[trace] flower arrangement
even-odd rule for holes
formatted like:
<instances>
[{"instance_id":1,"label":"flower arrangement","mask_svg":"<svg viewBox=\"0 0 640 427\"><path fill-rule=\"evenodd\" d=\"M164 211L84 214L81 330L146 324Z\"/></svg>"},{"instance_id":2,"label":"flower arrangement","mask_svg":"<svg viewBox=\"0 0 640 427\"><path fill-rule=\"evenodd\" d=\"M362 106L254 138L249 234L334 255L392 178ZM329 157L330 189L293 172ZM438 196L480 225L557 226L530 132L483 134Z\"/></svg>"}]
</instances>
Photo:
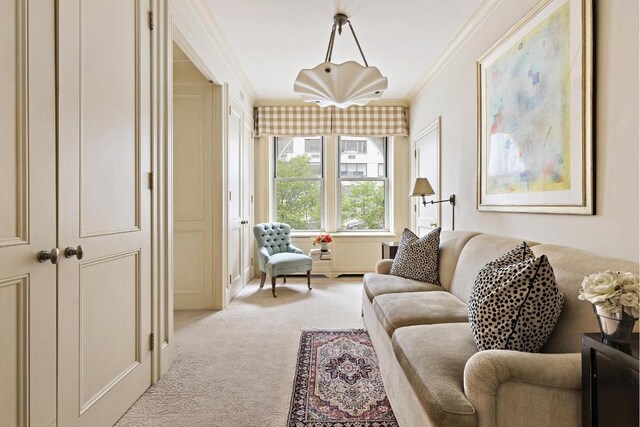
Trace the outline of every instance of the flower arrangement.
<instances>
[{"instance_id":1,"label":"flower arrangement","mask_svg":"<svg viewBox=\"0 0 640 427\"><path fill-rule=\"evenodd\" d=\"M613 313L619 313L623 312L637 320L639 312L639 301L640 275L633 273L627 272L605 271L600 273L593 274L584 278L578 298L581 300L586 300L606 311Z\"/></svg>"},{"instance_id":2,"label":"flower arrangement","mask_svg":"<svg viewBox=\"0 0 640 427\"><path fill-rule=\"evenodd\" d=\"M322 233L318 235L317 235L314 240L314 245L319 244L327 244L332 242L332 238L330 234L326 233Z\"/></svg>"}]
</instances>

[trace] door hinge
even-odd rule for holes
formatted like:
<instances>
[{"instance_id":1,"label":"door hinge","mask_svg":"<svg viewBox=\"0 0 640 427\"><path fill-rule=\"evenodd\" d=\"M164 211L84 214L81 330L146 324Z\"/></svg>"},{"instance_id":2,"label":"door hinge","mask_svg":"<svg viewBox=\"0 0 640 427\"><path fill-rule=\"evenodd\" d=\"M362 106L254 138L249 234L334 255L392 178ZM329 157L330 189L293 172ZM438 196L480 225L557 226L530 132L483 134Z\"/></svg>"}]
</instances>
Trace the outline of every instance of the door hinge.
<instances>
[{"instance_id":1,"label":"door hinge","mask_svg":"<svg viewBox=\"0 0 640 427\"><path fill-rule=\"evenodd\" d=\"M232 275L229 275L229 284L233 283L232 282Z\"/></svg>"},{"instance_id":2,"label":"door hinge","mask_svg":"<svg viewBox=\"0 0 640 427\"><path fill-rule=\"evenodd\" d=\"M154 188L154 174L153 172L149 172L148 175L148 188L151 190L155 189Z\"/></svg>"},{"instance_id":3,"label":"door hinge","mask_svg":"<svg viewBox=\"0 0 640 427\"><path fill-rule=\"evenodd\" d=\"M414 204L414 212L417 212L417 204Z\"/></svg>"},{"instance_id":4,"label":"door hinge","mask_svg":"<svg viewBox=\"0 0 640 427\"><path fill-rule=\"evenodd\" d=\"M229 105L228 108L228 114L231 115L231 105Z\"/></svg>"},{"instance_id":5,"label":"door hinge","mask_svg":"<svg viewBox=\"0 0 640 427\"><path fill-rule=\"evenodd\" d=\"M233 192L229 191L229 201L232 201L232 193Z\"/></svg>"},{"instance_id":6,"label":"door hinge","mask_svg":"<svg viewBox=\"0 0 640 427\"><path fill-rule=\"evenodd\" d=\"M417 150L414 150L414 159L417 158Z\"/></svg>"},{"instance_id":7,"label":"door hinge","mask_svg":"<svg viewBox=\"0 0 640 427\"><path fill-rule=\"evenodd\" d=\"M155 347L155 334L153 333L151 333L149 339L150 351L154 351Z\"/></svg>"},{"instance_id":8,"label":"door hinge","mask_svg":"<svg viewBox=\"0 0 640 427\"><path fill-rule=\"evenodd\" d=\"M250 202L253 203L254 201L254 197L252 194L250 197Z\"/></svg>"},{"instance_id":9,"label":"door hinge","mask_svg":"<svg viewBox=\"0 0 640 427\"><path fill-rule=\"evenodd\" d=\"M149 29L152 30L154 29L154 12L150 10L149 12L148 10L148 21Z\"/></svg>"},{"instance_id":10,"label":"door hinge","mask_svg":"<svg viewBox=\"0 0 640 427\"><path fill-rule=\"evenodd\" d=\"M252 256L251 261L251 266L255 265L254 264L254 259Z\"/></svg>"}]
</instances>

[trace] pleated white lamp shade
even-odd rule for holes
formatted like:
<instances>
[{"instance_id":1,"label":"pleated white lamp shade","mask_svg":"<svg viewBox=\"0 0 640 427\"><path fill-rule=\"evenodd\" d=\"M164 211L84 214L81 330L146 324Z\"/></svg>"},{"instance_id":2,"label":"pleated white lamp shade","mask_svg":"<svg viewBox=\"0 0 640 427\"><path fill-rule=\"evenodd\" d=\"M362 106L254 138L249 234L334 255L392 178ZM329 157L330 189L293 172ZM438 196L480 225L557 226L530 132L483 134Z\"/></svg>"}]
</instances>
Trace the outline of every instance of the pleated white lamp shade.
<instances>
[{"instance_id":1,"label":"pleated white lamp shade","mask_svg":"<svg viewBox=\"0 0 640 427\"><path fill-rule=\"evenodd\" d=\"M307 102L313 102L322 107L334 106L338 108L346 108L354 105L362 106L373 100L379 99L388 86L388 81L376 67L366 67L354 61L350 61L340 64L336 64L329 62L322 63L312 69L304 69L300 71L294 85L294 92Z\"/></svg>"}]
</instances>

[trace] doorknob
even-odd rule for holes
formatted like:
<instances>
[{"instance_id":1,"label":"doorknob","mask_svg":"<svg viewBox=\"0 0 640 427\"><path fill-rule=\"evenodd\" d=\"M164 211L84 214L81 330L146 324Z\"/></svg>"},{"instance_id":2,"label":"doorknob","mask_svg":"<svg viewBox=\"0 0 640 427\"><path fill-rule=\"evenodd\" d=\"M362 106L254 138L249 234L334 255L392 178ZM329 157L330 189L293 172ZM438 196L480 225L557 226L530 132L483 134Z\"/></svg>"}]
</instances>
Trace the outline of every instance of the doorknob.
<instances>
[{"instance_id":1,"label":"doorknob","mask_svg":"<svg viewBox=\"0 0 640 427\"><path fill-rule=\"evenodd\" d=\"M65 248L64 254L66 258L70 258L74 256L76 256L79 261L83 258L83 249L82 245L78 245L77 248L69 247Z\"/></svg>"},{"instance_id":2,"label":"doorknob","mask_svg":"<svg viewBox=\"0 0 640 427\"><path fill-rule=\"evenodd\" d=\"M57 264L60 256L60 252L58 248L54 248L50 251L45 251L47 250L40 251L37 255L37 260L41 263L45 263L43 262L49 261L53 264Z\"/></svg>"},{"instance_id":3,"label":"doorknob","mask_svg":"<svg viewBox=\"0 0 640 427\"><path fill-rule=\"evenodd\" d=\"M241 224L248 224L248 220L243 220L242 219Z\"/></svg>"}]
</instances>

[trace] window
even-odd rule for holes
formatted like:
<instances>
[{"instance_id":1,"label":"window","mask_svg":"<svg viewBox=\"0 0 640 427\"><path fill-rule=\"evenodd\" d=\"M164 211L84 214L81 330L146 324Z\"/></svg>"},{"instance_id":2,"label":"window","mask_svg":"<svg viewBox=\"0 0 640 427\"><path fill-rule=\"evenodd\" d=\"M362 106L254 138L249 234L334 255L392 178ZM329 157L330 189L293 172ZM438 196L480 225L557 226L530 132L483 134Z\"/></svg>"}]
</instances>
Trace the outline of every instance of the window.
<instances>
[{"instance_id":1,"label":"window","mask_svg":"<svg viewBox=\"0 0 640 427\"><path fill-rule=\"evenodd\" d=\"M367 176L367 163L346 163L340 162L340 168L341 176L348 176L352 177L359 176Z\"/></svg>"},{"instance_id":2,"label":"window","mask_svg":"<svg viewBox=\"0 0 640 427\"><path fill-rule=\"evenodd\" d=\"M385 137L347 136L317 137L276 137L272 146L274 172L272 176L272 221L289 223L295 231L389 231L390 182L388 175L389 140Z\"/></svg>"},{"instance_id":3,"label":"window","mask_svg":"<svg viewBox=\"0 0 640 427\"><path fill-rule=\"evenodd\" d=\"M305 148L305 153L316 153L318 154L322 152L322 140L321 138L317 138L311 139L307 138L304 140Z\"/></svg>"},{"instance_id":4,"label":"window","mask_svg":"<svg viewBox=\"0 0 640 427\"><path fill-rule=\"evenodd\" d=\"M367 139L343 139L343 144L341 148L341 154L356 154L367 155Z\"/></svg>"},{"instance_id":5,"label":"window","mask_svg":"<svg viewBox=\"0 0 640 427\"><path fill-rule=\"evenodd\" d=\"M323 151L323 138L319 137L312 138L292 137L277 137L275 141L274 192L275 221L287 223L295 230L319 230L323 229L322 218L322 213L324 202Z\"/></svg>"},{"instance_id":6,"label":"window","mask_svg":"<svg viewBox=\"0 0 640 427\"><path fill-rule=\"evenodd\" d=\"M338 160L339 164L338 189L339 193L338 228L342 230L387 230L387 196L388 192L387 161L387 138L381 137L356 138L347 136L338 137ZM357 163L351 158L354 151L360 154L366 154L365 159L361 157L359 161L365 160L366 163Z\"/></svg>"}]
</instances>

